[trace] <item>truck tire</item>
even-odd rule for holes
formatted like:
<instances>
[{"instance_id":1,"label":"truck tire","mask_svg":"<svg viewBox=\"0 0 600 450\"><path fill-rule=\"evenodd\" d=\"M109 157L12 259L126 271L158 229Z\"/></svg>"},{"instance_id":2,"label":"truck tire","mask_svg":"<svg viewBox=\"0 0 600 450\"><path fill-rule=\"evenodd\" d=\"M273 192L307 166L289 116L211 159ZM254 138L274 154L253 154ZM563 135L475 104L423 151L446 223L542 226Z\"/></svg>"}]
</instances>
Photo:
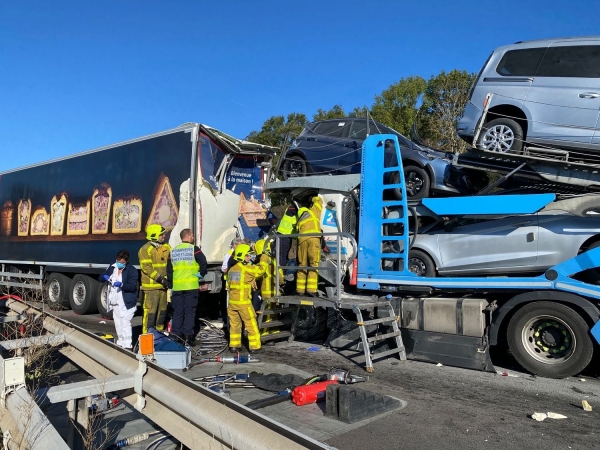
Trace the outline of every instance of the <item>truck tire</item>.
<instances>
[{"instance_id":1,"label":"truck tire","mask_svg":"<svg viewBox=\"0 0 600 450\"><path fill-rule=\"evenodd\" d=\"M69 308L69 288L70 290L71 279L60 273L50 273L46 280L46 285L47 303L50 308L54 310L60 310Z\"/></svg>"},{"instance_id":2,"label":"truck tire","mask_svg":"<svg viewBox=\"0 0 600 450\"><path fill-rule=\"evenodd\" d=\"M97 305L96 298L100 283L97 281L86 275L77 274L72 279L69 291L69 300L72 310L77 314L83 315L97 312Z\"/></svg>"},{"instance_id":3,"label":"truck tire","mask_svg":"<svg viewBox=\"0 0 600 450\"><path fill-rule=\"evenodd\" d=\"M100 284L97 290L96 301L98 311L101 316L106 319L113 320L113 310L107 312L107 305L108 283L100 283Z\"/></svg>"},{"instance_id":4,"label":"truck tire","mask_svg":"<svg viewBox=\"0 0 600 450\"><path fill-rule=\"evenodd\" d=\"M589 335L589 326L579 314L568 306L558 303L541 301L528 304L519 309L510 320L507 331L507 337L510 350L519 364L528 371L536 375L548 378L563 378L573 376L584 370L592 359L594 348Z\"/></svg>"}]
</instances>

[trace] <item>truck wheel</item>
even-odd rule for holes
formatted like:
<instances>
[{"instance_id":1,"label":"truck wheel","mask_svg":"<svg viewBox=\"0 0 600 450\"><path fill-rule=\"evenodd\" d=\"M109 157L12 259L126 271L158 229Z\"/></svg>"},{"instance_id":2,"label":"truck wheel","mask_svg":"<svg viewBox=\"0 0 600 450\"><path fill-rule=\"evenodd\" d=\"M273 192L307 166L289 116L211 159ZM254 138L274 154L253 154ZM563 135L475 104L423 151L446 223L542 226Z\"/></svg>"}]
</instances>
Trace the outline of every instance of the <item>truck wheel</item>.
<instances>
[{"instance_id":1,"label":"truck wheel","mask_svg":"<svg viewBox=\"0 0 600 450\"><path fill-rule=\"evenodd\" d=\"M550 302L535 302L524 306L515 313L509 323L507 333L509 347L513 355L519 364L528 371L536 375L549 378L563 378L576 375L585 369L593 355L593 344L589 336L589 326L579 314L569 307L558 303Z\"/></svg>"},{"instance_id":2,"label":"truck wheel","mask_svg":"<svg viewBox=\"0 0 600 450\"><path fill-rule=\"evenodd\" d=\"M408 270L414 273L418 276L423 277L435 277L436 275L435 264L431 257L422 251L418 250L411 250L409 253Z\"/></svg>"},{"instance_id":3,"label":"truck wheel","mask_svg":"<svg viewBox=\"0 0 600 450\"><path fill-rule=\"evenodd\" d=\"M47 302L49 307L54 310L59 310L69 308L69 290L71 282L71 279L60 273L52 273L47 276L46 282Z\"/></svg>"},{"instance_id":4,"label":"truck wheel","mask_svg":"<svg viewBox=\"0 0 600 450\"><path fill-rule=\"evenodd\" d=\"M77 314L83 315L97 312L96 296L99 289L99 282L86 275L77 274L73 278L70 286L69 295L69 300L72 310Z\"/></svg>"},{"instance_id":5,"label":"truck wheel","mask_svg":"<svg viewBox=\"0 0 600 450\"><path fill-rule=\"evenodd\" d=\"M111 320L113 319L113 311L107 312L108 298L107 300L108 292L108 283L101 283L97 291L96 300L97 307L98 311L103 318Z\"/></svg>"},{"instance_id":6,"label":"truck wheel","mask_svg":"<svg viewBox=\"0 0 600 450\"><path fill-rule=\"evenodd\" d=\"M522 127L514 120L506 118L498 118L485 124L477 140L477 148L484 150L502 153L510 152L519 154L523 147L523 134Z\"/></svg>"}]
</instances>

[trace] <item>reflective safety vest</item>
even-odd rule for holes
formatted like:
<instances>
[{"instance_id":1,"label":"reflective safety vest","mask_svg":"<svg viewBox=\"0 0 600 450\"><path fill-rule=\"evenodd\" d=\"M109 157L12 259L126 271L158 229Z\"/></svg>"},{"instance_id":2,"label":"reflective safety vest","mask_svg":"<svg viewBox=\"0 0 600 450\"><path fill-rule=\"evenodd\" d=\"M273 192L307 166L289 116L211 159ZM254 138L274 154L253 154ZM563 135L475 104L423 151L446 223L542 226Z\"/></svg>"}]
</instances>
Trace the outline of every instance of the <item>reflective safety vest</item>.
<instances>
[{"instance_id":1,"label":"reflective safety vest","mask_svg":"<svg viewBox=\"0 0 600 450\"><path fill-rule=\"evenodd\" d=\"M275 270L276 270L274 261L275 260L265 253L260 256L259 265L265 270L265 274L262 280L261 285L261 295L263 299L270 298L275 296Z\"/></svg>"},{"instance_id":2,"label":"reflective safety vest","mask_svg":"<svg viewBox=\"0 0 600 450\"><path fill-rule=\"evenodd\" d=\"M173 286L172 291L197 290L199 287L199 280L196 275L198 274L200 267L195 258L194 251L194 244L184 242L175 247L171 252L171 258L173 269L173 277L172 284Z\"/></svg>"},{"instance_id":3,"label":"reflective safety vest","mask_svg":"<svg viewBox=\"0 0 600 450\"><path fill-rule=\"evenodd\" d=\"M255 266L239 262L228 271L229 304L246 304L251 305L252 301L252 289L255 284L255 279L264 276L265 272L265 269L259 265Z\"/></svg>"},{"instance_id":4,"label":"reflective safety vest","mask_svg":"<svg viewBox=\"0 0 600 450\"><path fill-rule=\"evenodd\" d=\"M284 214L280 221L279 226L278 224L277 232L284 235L296 234L297 230L298 215L292 215Z\"/></svg>"},{"instance_id":5,"label":"reflective safety vest","mask_svg":"<svg viewBox=\"0 0 600 450\"><path fill-rule=\"evenodd\" d=\"M156 246L150 241L139 249L138 255L141 271L141 290L154 290L165 289L162 284L161 284L156 281L159 276L166 277L166 272L167 260L172 247L165 243Z\"/></svg>"},{"instance_id":6,"label":"reflective safety vest","mask_svg":"<svg viewBox=\"0 0 600 450\"><path fill-rule=\"evenodd\" d=\"M298 234L321 233L320 224L320 205L313 204L313 207L310 209L303 207L298 211L299 220L298 223ZM302 237L301 235L298 239L299 244L309 239L320 239L319 236Z\"/></svg>"}]
</instances>

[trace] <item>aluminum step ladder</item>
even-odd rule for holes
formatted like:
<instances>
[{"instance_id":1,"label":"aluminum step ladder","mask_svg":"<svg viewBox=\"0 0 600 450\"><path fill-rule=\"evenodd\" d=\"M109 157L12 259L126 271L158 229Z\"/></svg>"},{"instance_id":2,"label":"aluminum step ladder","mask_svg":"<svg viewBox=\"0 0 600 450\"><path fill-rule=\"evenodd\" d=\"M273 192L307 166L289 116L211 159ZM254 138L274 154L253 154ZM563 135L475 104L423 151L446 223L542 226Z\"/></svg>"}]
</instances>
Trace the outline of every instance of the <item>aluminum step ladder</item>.
<instances>
[{"instance_id":1,"label":"aluminum step ladder","mask_svg":"<svg viewBox=\"0 0 600 450\"><path fill-rule=\"evenodd\" d=\"M375 319L364 321L361 310L359 305L354 305L352 309L356 316L357 320L357 325L359 329L365 358L366 371L370 373L374 372L373 364L373 360L382 358L394 354L398 354L401 361L406 361L406 351L398 324L400 318L395 314L393 306L388 302L383 306L387 306L389 317ZM370 325L383 324L391 323L393 331L389 333L368 337L367 332L365 327ZM371 346L378 342L392 337L396 347L380 353L371 354Z\"/></svg>"},{"instance_id":2,"label":"aluminum step ladder","mask_svg":"<svg viewBox=\"0 0 600 450\"><path fill-rule=\"evenodd\" d=\"M257 313L257 323L260 334L261 343L281 339L288 339L288 343L293 341L293 330L290 329L294 322L294 318L289 318L281 319L275 316L286 313L295 313L298 307L283 307L278 304L275 299L267 299L262 301L260 310ZM271 330L278 327L278 331ZM288 329L281 329L284 327L288 327ZM266 328L269 332L265 333Z\"/></svg>"}]
</instances>

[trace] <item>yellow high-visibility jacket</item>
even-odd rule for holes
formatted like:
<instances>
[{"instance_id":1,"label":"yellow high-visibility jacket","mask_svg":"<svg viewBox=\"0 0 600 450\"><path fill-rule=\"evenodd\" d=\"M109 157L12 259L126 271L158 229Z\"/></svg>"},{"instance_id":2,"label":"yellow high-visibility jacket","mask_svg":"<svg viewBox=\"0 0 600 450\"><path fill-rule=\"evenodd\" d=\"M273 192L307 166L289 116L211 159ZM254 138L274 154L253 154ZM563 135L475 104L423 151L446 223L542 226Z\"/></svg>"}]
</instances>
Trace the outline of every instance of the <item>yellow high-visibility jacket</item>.
<instances>
[{"instance_id":1,"label":"yellow high-visibility jacket","mask_svg":"<svg viewBox=\"0 0 600 450\"><path fill-rule=\"evenodd\" d=\"M298 234L321 233L320 222L323 201L318 195L312 198L312 205L310 209L303 207L298 212L299 220L297 224ZM301 236L297 239L299 244L310 238L321 239L317 236L304 237Z\"/></svg>"},{"instance_id":2,"label":"yellow high-visibility jacket","mask_svg":"<svg viewBox=\"0 0 600 450\"><path fill-rule=\"evenodd\" d=\"M263 277L266 271L261 265L252 265L239 262L228 271L228 274L229 304L251 304L253 286L256 286L255 279Z\"/></svg>"},{"instance_id":3,"label":"yellow high-visibility jacket","mask_svg":"<svg viewBox=\"0 0 600 450\"><path fill-rule=\"evenodd\" d=\"M166 277L166 270L167 262L171 249L168 243L164 243L156 246L151 242L149 241L140 248L138 255L141 271L141 290L152 290L165 289L162 284L161 284L156 281L159 276Z\"/></svg>"}]
</instances>

